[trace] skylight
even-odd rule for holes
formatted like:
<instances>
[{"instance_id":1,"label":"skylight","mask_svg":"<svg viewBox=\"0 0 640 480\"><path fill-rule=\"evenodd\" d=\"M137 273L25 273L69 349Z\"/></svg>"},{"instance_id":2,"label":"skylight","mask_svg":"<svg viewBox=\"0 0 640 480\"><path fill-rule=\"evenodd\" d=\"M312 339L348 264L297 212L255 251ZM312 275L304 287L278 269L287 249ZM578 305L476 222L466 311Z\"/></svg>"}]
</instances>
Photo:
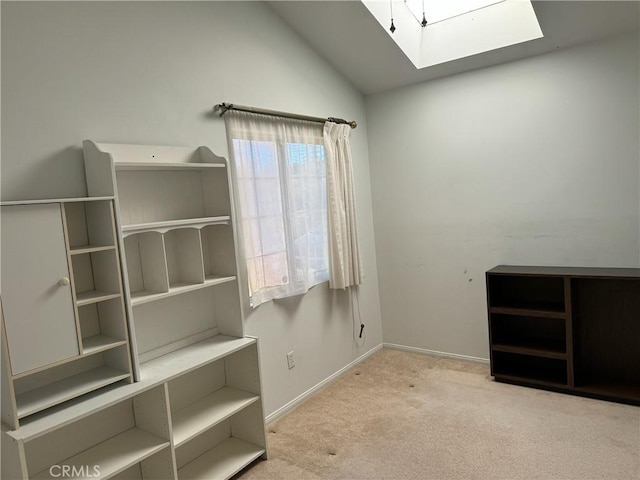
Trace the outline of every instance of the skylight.
<instances>
[{"instance_id":1,"label":"skylight","mask_svg":"<svg viewBox=\"0 0 640 480\"><path fill-rule=\"evenodd\" d=\"M405 5L410 11L419 23L423 20L423 10L428 24L432 24L487 7L494 4L502 2L506 0L451 0L447 1L439 0L403 0Z\"/></svg>"},{"instance_id":2,"label":"skylight","mask_svg":"<svg viewBox=\"0 0 640 480\"><path fill-rule=\"evenodd\" d=\"M420 69L543 37L542 33L530 0L424 0L424 14L428 24L423 28L420 24L423 18L423 0L360 0L416 67ZM390 31L392 11L393 13L394 32Z\"/></svg>"}]
</instances>

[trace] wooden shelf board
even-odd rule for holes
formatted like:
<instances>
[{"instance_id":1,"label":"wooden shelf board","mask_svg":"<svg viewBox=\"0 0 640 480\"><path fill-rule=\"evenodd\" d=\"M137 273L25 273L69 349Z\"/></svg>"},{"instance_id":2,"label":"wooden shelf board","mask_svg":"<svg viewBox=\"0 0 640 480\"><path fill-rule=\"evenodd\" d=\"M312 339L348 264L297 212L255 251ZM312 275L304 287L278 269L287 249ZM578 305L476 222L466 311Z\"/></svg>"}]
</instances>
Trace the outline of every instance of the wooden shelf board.
<instances>
[{"instance_id":1,"label":"wooden shelf board","mask_svg":"<svg viewBox=\"0 0 640 480\"><path fill-rule=\"evenodd\" d=\"M106 366L102 366L39 388L20 394L16 396L17 414L19 418L27 416L105 386L127 378L131 375Z\"/></svg>"},{"instance_id":2,"label":"wooden shelf board","mask_svg":"<svg viewBox=\"0 0 640 480\"><path fill-rule=\"evenodd\" d=\"M98 252L102 251L115 250L115 245L99 246L85 245L80 246L75 246L70 248L70 255L77 255L91 253Z\"/></svg>"},{"instance_id":3,"label":"wooden shelf board","mask_svg":"<svg viewBox=\"0 0 640 480\"><path fill-rule=\"evenodd\" d=\"M594 380L583 382L573 388L578 392L591 393L596 395L607 396L614 398L620 398L636 402L640 402L640 384L631 384L627 383L602 380L603 381Z\"/></svg>"},{"instance_id":4,"label":"wooden shelf board","mask_svg":"<svg viewBox=\"0 0 640 480\"><path fill-rule=\"evenodd\" d=\"M568 387L567 382L563 381L558 378L553 378L547 375L540 378L536 378L532 376L499 373L495 373L494 376L497 380L503 380L508 382L536 384L537 385L555 387Z\"/></svg>"},{"instance_id":5,"label":"wooden shelf board","mask_svg":"<svg viewBox=\"0 0 640 480\"><path fill-rule=\"evenodd\" d=\"M560 349L549 347L526 345L505 344L501 343L494 343L491 347L493 350L498 351L521 354L526 355L565 360L567 359L567 352Z\"/></svg>"},{"instance_id":6,"label":"wooden shelf board","mask_svg":"<svg viewBox=\"0 0 640 480\"><path fill-rule=\"evenodd\" d=\"M134 382L125 384L112 384L86 394L50 408L45 411L34 414L20 421L20 429L9 432L10 436L20 441L27 442L60 428L136 395L156 386L155 383Z\"/></svg>"},{"instance_id":7,"label":"wooden shelf board","mask_svg":"<svg viewBox=\"0 0 640 480\"><path fill-rule=\"evenodd\" d=\"M189 405L172 415L174 437L174 443L177 447L250 405L259 399L257 395L229 387L223 388Z\"/></svg>"},{"instance_id":8,"label":"wooden shelf board","mask_svg":"<svg viewBox=\"0 0 640 480\"><path fill-rule=\"evenodd\" d=\"M82 352L83 355L89 355L120 346L126 344L126 340L121 340L106 336L102 335L97 335L81 339L83 347Z\"/></svg>"},{"instance_id":9,"label":"wooden shelf board","mask_svg":"<svg viewBox=\"0 0 640 480\"><path fill-rule=\"evenodd\" d=\"M222 277L214 276L208 276L203 283L179 283L175 284L166 292L159 292L139 291L131 293L131 304L134 306L154 301L192 291L236 280L235 276Z\"/></svg>"},{"instance_id":10,"label":"wooden shelf board","mask_svg":"<svg viewBox=\"0 0 640 480\"><path fill-rule=\"evenodd\" d=\"M616 383L609 381L595 382L585 382L577 386L571 386L565 383L514 375L495 374L495 378L497 382L511 383L521 385L536 386L540 388L547 388L551 390L588 397L631 404L640 406L640 385L632 385Z\"/></svg>"},{"instance_id":11,"label":"wooden shelf board","mask_svg":"<svg viewBox=\"0 0 640 480\"><path fill-rule=\"evenodd\" d=\"M76 306L82 306L107 300L120 297L120 293L111 293L92 290L92 291L83 292L76 295Z\"/></svg>"},{"instance_id":12,"label":"wooden shelf board","mask_svg":"<svg viewBox=\"0 0 640 480\"><path fill-rule=\"evenodd\" d=\"M494 314L500 314L522 316L537 317L550 318L565 319L566 315L564 311L554 310L547 307L537 308L531 308L530 306L522 307L508 307L494 306L490 308L490 312Z\"/></svg>"},{"instance_id":13,"label":"wooden shelf board","mask_svg":"<svg viewBox=\"0 0 640 480\"><path fill-rule=\"evenodd\" d=\"M29 200L4 201L0 202L0 206L21 205L33 205L37 204L58 203L69 203L80 202L101 201L112 200L116 197L112 196L101 196L97 197L83 197L63 198L51 199Z\"/></svg>"},{"instance_id":14,"label":"wooden shelf board","mask_svg":"<svg viewBox=\"0 0 640 480\"><path fill-rule=\"evenodd\" d=\"M244 337L234 337L223 335L217 335L203 341L189 345L183 348L144 363L140 364L140 380L147 382L167 381L180 375L185 374L199 367L215 361L256 342L254 338Z\"/></svg>"},{"instance_id":15,"label":"wooden shelf board","mask_svg":"<svg viewBox=\"0 0 640 480\"><path fill-rule=\"evenodd\" d=\"M550 266L527 266L499 265L486 272L491 275L510 275L533 276L566 276L576 278L640 278L640 268L618 268L596 267L572 267Z\"/></svg>"},{"instance_id":16,"label":"wooden shelf board","mask_svg":"<svg viewBox=\"0 0 640 480\"><path fill-rule=\"evenodd\" d=\"M169 446L169 442L138 428L132 428L59 463L65 465L89 468L88 474L92 474L94 465L100 467L99 478L106 479L123 471L135 464ZM31 478L38 480L56 478L50 474L49 468Z\"/></svg>"},{"instance_id":17,"label":"wooden shelf board","mask_svg":"<svg viewBox=\"0 0 640 480\"><path fill-rule=\"evenodd\" d=\"M237 277L234 275L228 275L210 274L206 274L205 279L205 283L216 284L224 283L232 281L235 281Z\"/></svg>"},{"instance_id":18,"label":"wooden shelf board","mask_svg":"<svg viewBox=\"0 0 640 480\"><path fill-rule=\"evenodd\" d=\"M178 476L180 480L198 480L227 479L234 475L263 454L265 450L261 448L238 439L234 437L231 437L178 470Z\"/></svg>"},{"instance_id":19,"label":"wooden shelf board","mask_svg":"<svg viewBox=\"0 0 640 480\"><path fill-rule=\"evenodd\" d=\"M197 170L202 170L212 168L224 168L227 166L223 163L173 163L151 162L125 162L120 163L116 162L114 167L118 171L164 171Z\"/></svg>"},{"instance_id":20,"label":"wooden shelf board","mask_svg":"<svg viewBox=\"0 0 640 480\"><path fill-rule=\"evenodd\" d=\"M141 290L137 291L130 292L130 296L132 305L136 305L139 304L144 303L168 296L168 292L158 292L152 291Z\"/></svg>"},{"instance_id":21,"label":"wooden shelf board","mask_svg":"<svg viewBox=\"0 0 640 480\"><path fill-rule=\"evenodd\" d=\"M125 236L138 233L154 231L163 232L177 228L201 228L205 226L219 224L228 224L230 221L230 216L218 216L214 217L206 217L186 219L172 220L136 224L122 225L121 229Z\"/></svg>"}]
</instances>

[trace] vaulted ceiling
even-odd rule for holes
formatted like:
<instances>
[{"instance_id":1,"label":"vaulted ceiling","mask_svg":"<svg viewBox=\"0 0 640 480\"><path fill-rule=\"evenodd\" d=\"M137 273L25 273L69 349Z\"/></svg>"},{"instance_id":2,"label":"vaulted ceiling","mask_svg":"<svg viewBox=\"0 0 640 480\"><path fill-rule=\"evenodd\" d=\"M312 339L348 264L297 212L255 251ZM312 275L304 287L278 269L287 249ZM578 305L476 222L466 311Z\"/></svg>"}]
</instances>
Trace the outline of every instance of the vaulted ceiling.
<instances>
[{"instance_id":1,"label":"vaulted ceiling","mask_svg":"<svg viewBox=\"0 0 640 480\"><path fill-rule=\"evenodd\" d=\"M532 3L545 38L534 40L418 70L404 54L359 0L333 1L322 0L318 1L268 1L271 8L319 53L364 94L372 94L411 84L514 60L572 46L638 29L640 22L640 1L592 1L560 0L536 1Z\"/></svg>"}]
</instances>

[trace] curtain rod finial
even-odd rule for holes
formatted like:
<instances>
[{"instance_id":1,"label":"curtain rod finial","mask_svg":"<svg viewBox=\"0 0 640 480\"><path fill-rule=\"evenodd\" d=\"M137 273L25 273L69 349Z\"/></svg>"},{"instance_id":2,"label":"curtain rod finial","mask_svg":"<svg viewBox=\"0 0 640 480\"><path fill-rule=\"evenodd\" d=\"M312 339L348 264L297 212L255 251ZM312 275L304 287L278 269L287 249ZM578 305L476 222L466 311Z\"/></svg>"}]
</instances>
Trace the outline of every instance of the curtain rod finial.
<instances>
[{"instance_id":1,"label":"curtain rod finial","mask_svg":"<svg viewBox=\"0 0 640 480\"><path fill-rule=\"evenodd\" d=\"M232 104L224 102L215 105L213 110L215 111L213 112L218 112L221 117L229 110L233 107L233 104Z\"/></svg>"}]
</instances>

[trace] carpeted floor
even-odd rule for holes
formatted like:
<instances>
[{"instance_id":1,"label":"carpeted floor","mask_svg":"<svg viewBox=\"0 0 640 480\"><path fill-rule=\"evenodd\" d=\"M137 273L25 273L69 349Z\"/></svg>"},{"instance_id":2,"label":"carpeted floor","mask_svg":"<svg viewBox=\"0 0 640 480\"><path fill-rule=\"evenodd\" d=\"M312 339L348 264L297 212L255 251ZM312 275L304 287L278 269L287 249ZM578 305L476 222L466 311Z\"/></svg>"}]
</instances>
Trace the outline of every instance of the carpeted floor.
<instances>
[{"instance_id":1,"label":"carpeted floor","mask_svg":"<svg viewBox=\"0 0 640 480\"><path fill-rule=\"evenodd\" d=\"M489 375L488 366L467 362L426 356L383 348L269 427L269 460L256 463L236 476L242 480L363 479L600 479L613 480L640 479L640 408L636 407L497 383Z\"/></svg>"}]
</instances>

